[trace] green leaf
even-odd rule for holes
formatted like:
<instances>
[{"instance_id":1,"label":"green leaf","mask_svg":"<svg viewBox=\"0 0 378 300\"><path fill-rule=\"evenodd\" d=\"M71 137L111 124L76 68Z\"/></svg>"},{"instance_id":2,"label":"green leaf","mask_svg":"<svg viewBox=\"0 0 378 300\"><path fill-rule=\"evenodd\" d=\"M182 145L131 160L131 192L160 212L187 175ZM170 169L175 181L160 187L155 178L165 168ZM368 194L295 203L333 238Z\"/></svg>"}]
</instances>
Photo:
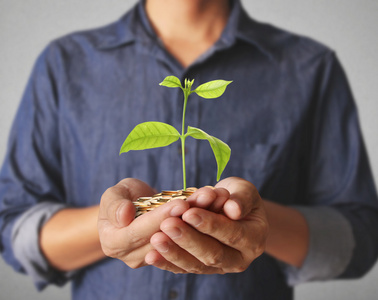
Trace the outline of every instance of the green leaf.
<instances>
[{"instance_id":1,"label":"green leaf","mask_svg":"<svg viewBox=\"0 0 378 300\"><path fill-rule=\"evenodd\" d=\"M232 81L218 80L213 80L215 81L210 81L199 86L192 92L196 93L201 97L209 99L220 97L224 92L226 88Z\"/></svg>"},{"instance_id":2,"label":"green leaf","mask_svg":"<svg viewBox=\"0 0 378 300\"><path fill-rule=\"evenodd\" d=\"M124 142L120 150L120 154L132 150L141 150L162 147L167 146L176 141L180 138L179 132L172 126L168 124L159 122L143 122L145 123L138 124L130 133Z\"/></svg>"},{"instance_id":3,"label":"green leaf","mask_svg":"<svg viewBox=\"0 0 378 300\"><path fill-rule=\"evenodd\" d=\"M180 87L178 88L182 88L182 86L180 80L175 76L168 76L158 85L172 88Z\"/></svg>"},{"instance_id":4,"label":"green leaf","mask_svg":"<svg viewBox=\"0 0 378 300\"><path fill-rule=\"evenodd\" d=\"M190 136L196 139L208 140L213 151L217 164L218 169L217 174L217 181L219 181L220 177L228 162L230 158L231 153L231 149L227 144L220 140L208 134L200 129L188 126L188 130L186 136Z\"/></svg>"}]
</instances>

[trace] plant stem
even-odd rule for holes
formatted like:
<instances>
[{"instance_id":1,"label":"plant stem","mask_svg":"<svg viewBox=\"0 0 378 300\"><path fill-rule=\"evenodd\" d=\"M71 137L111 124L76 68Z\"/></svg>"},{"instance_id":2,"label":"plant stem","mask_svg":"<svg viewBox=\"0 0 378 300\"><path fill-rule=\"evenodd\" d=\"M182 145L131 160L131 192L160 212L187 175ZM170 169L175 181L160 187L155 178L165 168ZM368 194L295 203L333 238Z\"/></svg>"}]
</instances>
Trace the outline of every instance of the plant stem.
<instances>
[{"instance_id":1,"label":"plant stem","mask_svg":"<svg viewBox=\"0 0 378 300\"><path fill-rule=\"evenodd\" d=\"M185 138L186 140L185 131L185 117L187 102L190 92L185 87L184 94L184 103L183 107L182 124L181 142L182 158L183 179L183 189L185 192L186 188L186 173L185 154Z\"/></svg>"}]
</instances>

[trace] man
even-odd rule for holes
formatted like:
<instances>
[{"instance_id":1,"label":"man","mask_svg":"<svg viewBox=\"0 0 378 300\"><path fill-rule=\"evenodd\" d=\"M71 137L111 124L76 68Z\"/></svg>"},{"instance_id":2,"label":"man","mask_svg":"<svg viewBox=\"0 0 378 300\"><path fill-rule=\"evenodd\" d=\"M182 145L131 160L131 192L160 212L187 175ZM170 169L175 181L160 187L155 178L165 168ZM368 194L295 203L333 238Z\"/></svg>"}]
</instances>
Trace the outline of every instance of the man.
<instances>
[{"instance_id":1,"label":"man","mask_svg":"<svg viewBox=\"0 0 378 300\"><path fill-rule=\"evenodd\" d=\"M25 94L15 125L1 179L1 222L4 257L14 266L31 274L40 289L50 282L60 284L72 277L74 299L149 299L173 296L191 299L244 299L291 299L293 290L287 285L311 280L361 276L375 261L377 250L377 207L376 194L359 130L354 105L343 73L333 53L317 43L250 20L237 1L148 1L141 3L118 22L102 29L67 36L52 43L40 57ZM188 108L187 124L202 128L226 141L234 152L225 173L226 179L219 182L215 190L203 188L187 202L174 201L134 221L132 202L137 196L153 194L151 187L161 189L168 185L172 188L180 185L177 150L173 147L118 157L120 143L133 126L142 121L158 120L177 125L181 103L179 95L153 86L170 74L193 79L199 83L218 78L235 80L224 96L216 101L192 100ZM211 155L205 145L192 142L187 148L190 185L203 186L214 180ZM100 208L96 205L103 191L117 182L121 182L103 194ZM223 205L223 214L214 213L217 202ZM106 254L120 259L103 259L101 244ZM98 214L101 245L98 238L96 222Z\"/></svg>"}]
</instances>

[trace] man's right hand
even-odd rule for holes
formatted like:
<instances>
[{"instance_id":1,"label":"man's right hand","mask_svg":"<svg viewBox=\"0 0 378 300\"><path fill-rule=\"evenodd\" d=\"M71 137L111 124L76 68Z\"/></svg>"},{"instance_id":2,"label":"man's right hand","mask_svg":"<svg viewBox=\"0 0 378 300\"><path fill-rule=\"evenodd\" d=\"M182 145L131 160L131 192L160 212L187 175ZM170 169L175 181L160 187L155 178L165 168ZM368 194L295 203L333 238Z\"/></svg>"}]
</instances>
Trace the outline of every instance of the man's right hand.
<instances>
[{"instance_id":1,"label":"man's right hand","mask_svg":"<svg viewBox=\"0 0 378 300\"><path fill-rule=\"evenodd\" d=\"M142 215L135 219L135 208L132 202L141 196L149 196L154 194L153 189L143 182L132 178L128 178L121 181L116 185L108 189L103 195L101 199L98 221L98 228L101 245L104 252L108 256L119 259L126 263L130 268L138 268L146 265L145 260L146 254L154 248L150 244L151 236L160 231L160 224L166 219L172 217L180 217L183 213L189 209L189 205L186 201L178 199L170 202L155 209L147 214Z\"/></svg>"}]
</instances>

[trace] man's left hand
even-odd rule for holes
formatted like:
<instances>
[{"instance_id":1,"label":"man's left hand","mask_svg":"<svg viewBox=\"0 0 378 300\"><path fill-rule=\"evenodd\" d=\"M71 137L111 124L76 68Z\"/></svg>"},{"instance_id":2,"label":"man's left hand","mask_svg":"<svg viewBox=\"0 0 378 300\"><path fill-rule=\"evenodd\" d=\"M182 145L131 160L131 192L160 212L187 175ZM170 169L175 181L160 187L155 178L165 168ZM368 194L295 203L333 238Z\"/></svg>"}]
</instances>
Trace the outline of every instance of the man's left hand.
<instances>
[{"instance_id":1,"label":"man's left hand","mask_svg":"<svg viewBox=\"0 0 378 300\"><path fill-rule=\"evenodd\" d=\"M257 190L252 183L240 178L231 177L221 181L212 189L207 187L199 189L187 200L191 206L181 217L172 217L163 221L160 226L161 232L155 233L149 241L154 248L145 257L145 262L161 269L176 273L217 274L243 272L252 262L256 258L264 252L269 227L262 200Z\"/></svg>"}]
</instances>

